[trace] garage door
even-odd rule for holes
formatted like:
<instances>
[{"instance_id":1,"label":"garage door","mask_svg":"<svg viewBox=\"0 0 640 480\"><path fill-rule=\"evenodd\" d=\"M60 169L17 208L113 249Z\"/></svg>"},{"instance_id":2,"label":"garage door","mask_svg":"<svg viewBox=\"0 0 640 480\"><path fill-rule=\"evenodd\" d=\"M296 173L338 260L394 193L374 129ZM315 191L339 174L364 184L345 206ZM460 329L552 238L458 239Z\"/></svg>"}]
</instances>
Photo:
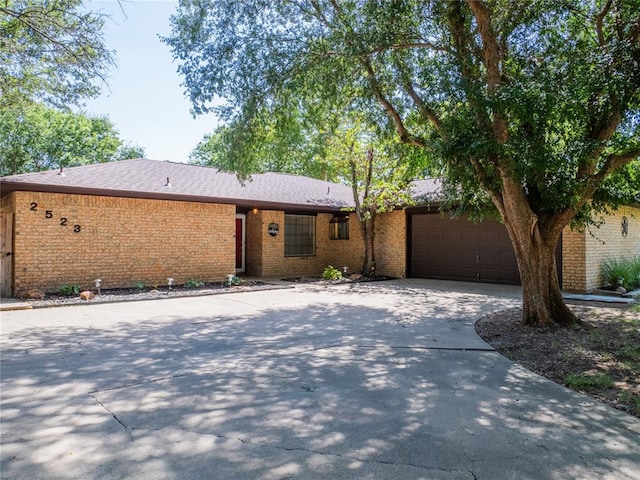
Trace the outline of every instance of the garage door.
<instances>
[{"instance_id":1,"label":"garage door","mask_svg":"<svg viewBox=\"0 0 640 480\"><path fill-rule=\"evenodd\" d=\"M450 217L433 214L411 214L411 242L410 269L412 277L514 284L520 283L516 259L506 228L498 222L488 220L477 223L464 218L451 219Z\"/></svg>"}]
</instances>

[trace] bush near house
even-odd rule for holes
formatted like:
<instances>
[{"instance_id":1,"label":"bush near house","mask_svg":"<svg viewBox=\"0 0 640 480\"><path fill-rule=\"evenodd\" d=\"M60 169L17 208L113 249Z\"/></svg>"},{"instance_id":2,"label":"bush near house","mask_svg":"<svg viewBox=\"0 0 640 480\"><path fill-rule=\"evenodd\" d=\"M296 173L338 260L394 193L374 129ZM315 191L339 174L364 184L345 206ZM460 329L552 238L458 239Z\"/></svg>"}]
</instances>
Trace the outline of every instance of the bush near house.
<instances>
[{"instance_id":1,"label":"bush near house","mask_svg":"<svg viewBox=\"0 0 640 480\"><path fill-rule=\"evenodd\" d=\"M606 261L601 268L601 276L605 287L614 289L620 286L624 287L628 291L640 288L640 257L636 257L630 260L623 260L611 259Z\"/></svg>"}]
</instances>

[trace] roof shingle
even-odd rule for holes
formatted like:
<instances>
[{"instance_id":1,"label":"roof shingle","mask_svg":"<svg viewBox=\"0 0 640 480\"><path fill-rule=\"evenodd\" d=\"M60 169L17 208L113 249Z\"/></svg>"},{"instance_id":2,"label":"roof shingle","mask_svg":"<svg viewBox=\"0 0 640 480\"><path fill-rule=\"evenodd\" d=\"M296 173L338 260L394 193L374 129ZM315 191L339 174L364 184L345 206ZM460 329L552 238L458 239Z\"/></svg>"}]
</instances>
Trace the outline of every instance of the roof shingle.
<instances>
[{"instance_id":1,"label":"roof shingle","mask_svg":"<svg viewBox=\"0 0 640 480\"><path fill-rule=\"evenodd\" d=\"M61 172L56 170L23 174L0 178L0 182L3 192L19 190L87 194L198 201L232 204L250 208L254 207L311 210L338 210L353 205L352 190L347 186L301 176L276 173L255 174L243 185L234 174L221 172L214 168L174 162L145 159L133 159L114 162L67 168ZM437 183L432 180L414 182L413 193L417 198L437 188Z\"/></svg>"}]
</instances>

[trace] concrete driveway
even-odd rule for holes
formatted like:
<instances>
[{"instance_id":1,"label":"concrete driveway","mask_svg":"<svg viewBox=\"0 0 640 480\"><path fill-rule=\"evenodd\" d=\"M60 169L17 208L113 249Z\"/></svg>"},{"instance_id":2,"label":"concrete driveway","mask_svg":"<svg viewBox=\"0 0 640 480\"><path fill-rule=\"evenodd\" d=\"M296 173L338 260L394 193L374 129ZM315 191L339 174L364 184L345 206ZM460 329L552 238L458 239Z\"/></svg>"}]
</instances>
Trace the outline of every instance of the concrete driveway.
<instances>
[{"instance_id":1,"label":"concrete driveway","mask_svg":"<svg viewBox=\"0 0 640 480\"><path fill-rule=\"evenodd\" d=\"M640 479L640 420L562 388L510 363L477 337L472 324L485 313L519 305L520 289L501 286L410 280L333 286L303 286L292 289L166 300L45 309L1 313L1 407L1 475L3 479L479 479Z\"/></svg>"}]
</instances>

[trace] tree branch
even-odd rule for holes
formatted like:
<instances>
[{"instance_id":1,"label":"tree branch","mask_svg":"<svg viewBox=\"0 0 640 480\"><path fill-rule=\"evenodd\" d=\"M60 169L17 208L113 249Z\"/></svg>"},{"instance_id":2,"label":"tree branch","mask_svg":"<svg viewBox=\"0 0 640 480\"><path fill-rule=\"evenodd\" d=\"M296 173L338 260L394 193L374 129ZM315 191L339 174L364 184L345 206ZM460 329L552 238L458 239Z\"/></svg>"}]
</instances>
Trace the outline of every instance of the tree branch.
<instances>
[{"instance_id":1,"label":"tree branch","mask_svg":"<svg viewBox=\"0 0 640 480\"><path fill-rule=\"evenodd\" d=\"M610 10L613 2L613 0L608 0L601 11L596 16L596 30L598 39L598 43L603 47L606 43L606 39L604 35L603 28L603 22L604 18Z\"/></svg>"},{"instance_id":2,"label":"tree branch","mask_svg":"<svg viewBox=\"0 0 640 480\"><path fill-rule=\"evenodd\" d=\"M443 133L442 128L442 123L435 111L428 107L416 90L408 72L399 65L396 66L400 70L404 88L409 96L413 101L416 106L423 117L429 120L436 129L441 133Z\"/></svg>"},{"instance_id":3,"label":"tree branch","mask_svg":"<svg viewBox=\"0 0 640 480\"><path fill-rule=\"evenodd\" d=\"M487 93L494 96L501 84L501 64L502 56L497 37L492 29L490 13L485 2L477 0L465 0L473 13L477 23L478 29L483 45L483 60L487 73ZM495 138L498 143L503 144L508 140L508 130L506 121L502 112L493 112L493 131Z\"/></svg>"}]
</instances>

